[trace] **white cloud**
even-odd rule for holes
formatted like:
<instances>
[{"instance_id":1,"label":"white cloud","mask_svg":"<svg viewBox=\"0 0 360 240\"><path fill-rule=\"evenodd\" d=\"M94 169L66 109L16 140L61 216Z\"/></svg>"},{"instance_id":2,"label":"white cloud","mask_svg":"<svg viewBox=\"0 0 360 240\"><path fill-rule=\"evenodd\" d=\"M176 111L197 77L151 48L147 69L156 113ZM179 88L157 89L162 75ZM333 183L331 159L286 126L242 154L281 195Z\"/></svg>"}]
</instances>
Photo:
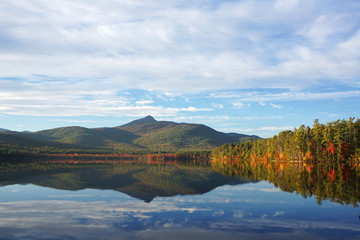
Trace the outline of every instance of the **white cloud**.
<instances>
[{"instance_id":1,"label":"white cloud","mask_svg":"<svg viewBox=\"0 0 360 240\"><path fill-rule=\"evenodd\" d=\"M144 116L144 113L156 116L163 116L174 115L185 112L190 112L192 113L213 110L210 108L198 108L193 106L177 107L166 107L154 104L153 100L136 100L127 94L119 95L116 88L112 86L111 82L105 81L98 87L96 88L97 80L74 80L71 82L64 80L38 78L35 78L30 82L20 79L15 82L0 79L0 83L4 83L4 88L0 89L0 98L4 107L1 108L3 114L18 115L47 116Z\"/></svg>"},{"instance_id":2,"label":"white cloud","mask_svg":"<svg viewBox=\"0 0 360 240\"><path fill-rule=\"evenodd\" d=\"M244 107L244 104L240 102L235 102L231 104L234 106L232 107L236 108L240 109L240 108Z\"/></svg>"},{"instance_id":3,"label":"white cloud","mask_svg":"<svg viewBox=\"0 0 360 240\"><path fill-rule=\"evenodd\" d=\"M345 41L342 42L338 44L338 48L336 54L336 55L340 56L345 60L347 59L351 61L353 57L357 58L357 62L359 62L358 56L359 58L360 54L360 30L358 30L355 34Z\"/></svg>"},{"instance_id":4,"label":"white cloud","mask_svg":"<svg viewBox=\"0 0 360 240\"><path fill-rule=\"evenodd\" d=\"M278 109L282 109L282 106L277 104L270 103L270 106L273 108Z\"/></svg>"},{"instance_id":5,"label":"white cloud","mask_svg":"<svg viewBox=\"0 0 360 240\"><path fill-rule=\"evenodd\" d=\"M303 35L308 38L318 47L323 47L331 43L336 35L341 36L342 32L343 33L349 32L357 24L349 19L346 19L346 16L339 14L332 14L330 15L321 15L316 18L313 22L299 31L299 34Z\"/></svg>"},{"instance_id":6,"label":"white cloud","mask_svg":"<svg viewBox=\"0 0 360 240\"><path fill-rule=\"evenodd\" d=\"M244 91L237 92L227 91L209 94L209 98L229 99L233 99L244 102L258 102L260 105L265 106L266 102L275 101L279 102L294 101L320 100L357 97L360 96L360 91L358 90L339 91L325 92L318 92L296 91L283 91L279 93L256 91L252 91L250 90L246 92Z\"/></svg>"},{"instance_id":7,"label":"white cloud","mask_svg":"<svg viewBox=\"0 0 360 240\"><path fill-rule=\"evenodd\" d=\"M0 114L14 119L14 115L31 116L52 116L55 120L65 116L69 117L69 122L86 122L77 116L95 116L138 117L150 114L161 119L210 123L215 129L225 128L231 131L243 128L246 132L259 131L265 125L264 132L276 133L272 126L288 126L285 121L262 123L264 110L273 111L288 106L287 111L302 111L302 107L296 110L283 102L313 100L358 98L360 94L359 87L360 67L360 4L356 1L322 1L278 0L256 1L249 0L221 1L209 0L205 1L125 0L93 0L90 5L86 0L71 1L67 0L34 0L30 1L0 1ZM249 123L243 124L234 120L257 121L258 126ZM42 126L33 127L31 120L23 128L38 129ZM258 113L259 104L265 106ZM232 129L226 123L236 127Z\"/></svg>"},{"instance_id":8,"label":"white cloud","mask_svg":"<svg viewBox=\"0 0 360 240\"><path fill-rule=\"evenodd\" d=\"M247 128L240 128L236 127L228 128L230 127L225 128L221 128L218 130L225 132L229 132L248 133L253 135L257 135L261 137L266 137L271 136L277 134L281 131L289 130L293 130L294 128L295 127L287 126L279 126L281 127L273 126L262 126L264 127L252 128L253 127Z\"/></svg>"},{"instance_id":9,"label":"white cloud","mask_svg":"<svg viewBox=\"0 0 360 240\"><path fill-rule=\"evenodd\" d=\"M148 105L154 103L154 101L152 100L139 100L141 101L136 101L135 104L140 105Z\"/></svg>"},{"instance_id":10,"label":"white cloud","mask_svg":"<svg viewBox=\"0 0 360 240\"><path fill-rule=\"evenodd\" d=\"M234 108L239 109L243 108L244 107L250 107L250 104L248 103L245 104L241 102L233 102L232 104Z\"/></svg>"},{"instance_id":11,"label":"white cloud","mask_svg":"<svg viewBox=\"0 0 360 240\"><path fill-rule=\"evenodd\" d=\"M122 89L138 88L174 92L193 92L229 88L253 88L257 87L298 89L321 85L327 82L343 84L354 84L359 76L359 56L355 50L345 55L343 50L356 45L359 17L357 13L358 5L351 1L341 2L331 1L326 4L316 1L263 1L259 2L247 1L227 1L221 2L209 1L205 3L176 1L124 1L106 1L94 0L90 6L87 1L55 1L36 0L29 2L1 1L0 6L2 37L0 41L0 66L1 77L18 77L31 78L35 73L57 77L76 77L91 78L100 76L114 83ZM326 44L324 48L319 49L314 42ZM97 82L96 87L102 86Z\"/></svg>"},{"instance_id":12,"label":"white cloud","mask_svg":"<svg viewBox=\"0 0 360 240\"><path fill-rule=\"evenodd\" d=\"M48 121L55 122L63 122L78 123L93 123L96 121L90 120L83 120L67 119L52 119Z\"/></svg>"},{"instance_id":13,"label":"white cloud","mask_svg":"<svg viewBox=\"0 0 360 240\"><path fill-rule=\"evenodd\" d=\"M229 121L233 119L233 118L230 117L225 115L184 115L177 114L173 116L166 116L157 118L158 120L163 121L163 120L166 121L185 122L189 122L203 124L207 124L220 123L225 121Z\"/></svg>"},{"instance_id":14,"label":"white cloud","mask_svg":"<svg viewBox=\"0 0 360 240\"><path fill-rule=\"evenodd\" d=\"M261 127L255 130L266 131L279 131L288 130L292 130L295 128L293 127L274 127L269 126L265 127Z\"/></svg>"},{"instance_id":15,"label":"white cloud","mask_svg":"<svg viewBox=\"0 0 360 240\"><path fill-rule=\"evenodd\" d=\"M281 119L284 117L280 115L276 115L278 116L250 116L234 117L230 118L230 119L240 121L238 120L245 121L243 120L250 121L267 120Z\"/></svg>"},{"instance_id":16,"label":"white cloud","mask_svg":"<svg viewBox=\"0 0 360 240\"><path fill-rule=\"evenodd\" d=\"M285 11L294 10L299 5L300 1L298 0L277 0L275 1L275 5L274 7L280 11Z\"/></svg>"},{"instance_id":17,"label":"white cloud","mask_svg":"<svg viewBox=\"0 0 360 240\"><path fill-rule=\"evenodd\" d=\"M213 108L218 109L223 109L224 107L222 104L214 103L212 104Z\"/></svg>"},{"instance_id":18,"label":"white cloud","mask_svg":"<svg viewBox=\"0 0 360 240\"><path fill-rule=\"evenodd\" d=\"M160 106L150 106L146 105L132 106L114 106L110 105L106 106L98 105L92 105L85 102L80 101L71 106L55 104L53 105L41 105L35 106L28 104L29 105L19 104L21 105L13 104L8 110L3 112L4 114L15 115L47 116L86 116L90 115L95 116L143 116L147 114L155 116L172 116L178 114L182 112L192 112L211 111L211 109L205 108L197 108L192 106L185 108L172 108ZM54 106L56 107L54 110Z\"/></svg>"}]
</instances>

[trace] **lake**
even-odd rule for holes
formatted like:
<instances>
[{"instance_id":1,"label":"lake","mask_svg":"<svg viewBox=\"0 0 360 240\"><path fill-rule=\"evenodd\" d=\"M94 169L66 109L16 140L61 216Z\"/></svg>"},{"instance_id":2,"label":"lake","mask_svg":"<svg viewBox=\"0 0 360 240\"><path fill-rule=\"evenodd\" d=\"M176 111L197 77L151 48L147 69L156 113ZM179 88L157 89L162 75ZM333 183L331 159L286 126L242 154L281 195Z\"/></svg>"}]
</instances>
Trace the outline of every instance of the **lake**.
<instances>
[{"instance_id":1,"label":"lake","mask_svg":"<svg viewBox=\"0 0 360 240\"><path fill-rule=\"evenodd\" d=\"M227 176L220 170L213 166L192 162L176 162L149 164L126 161L39 161L17 163L1 163L0 172L0 239L253 239L360 239L360 211L358 207L358 172L351 172L348 179L339 178L340 183L333 180L331 184L344 184L343 188L355 193L350 198L343 192L329 196L312 194L302 192L303 186L289 186L304 184L295 177L294 183L288 180L287 170L281 169L273 180L264 178L261 174L254 176L248 171L245 177L241 172L235 176ZM324 188L324 185L317 185L316 181L309 179L313 184L309 188ZM314 168L311 174L320 176ZM299 178L301 172L295 172ZM290 166L289 171L295 169Z\"/></svg>"}]
</instances>

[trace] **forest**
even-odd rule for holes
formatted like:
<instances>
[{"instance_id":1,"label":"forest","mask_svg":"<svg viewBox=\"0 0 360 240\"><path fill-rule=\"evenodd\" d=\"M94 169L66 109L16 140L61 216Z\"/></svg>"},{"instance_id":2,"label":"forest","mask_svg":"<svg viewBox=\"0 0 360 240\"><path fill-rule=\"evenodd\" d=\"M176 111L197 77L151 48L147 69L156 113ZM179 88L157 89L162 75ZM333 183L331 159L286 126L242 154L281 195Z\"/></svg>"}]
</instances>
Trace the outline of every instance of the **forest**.
<instances>
[{"instance_id":1,"label":"forest","mask_svg":"<svg viewBox=\"0 0 360 240\"><path fill-rule=\"evenodd\" d=\"M245 159L262 159L286 161L295 161L318 162L328 161L347 162L352 162L360 160L360 119L350 118L347 120L337 120L326 124L322 124L316 119L312 127L302 125L292 131L283 131L271 138L261 139L235 144L226 144L213 150L211 155L215 158L232 157L236 156Z\"/></svg>"}]
</instances>

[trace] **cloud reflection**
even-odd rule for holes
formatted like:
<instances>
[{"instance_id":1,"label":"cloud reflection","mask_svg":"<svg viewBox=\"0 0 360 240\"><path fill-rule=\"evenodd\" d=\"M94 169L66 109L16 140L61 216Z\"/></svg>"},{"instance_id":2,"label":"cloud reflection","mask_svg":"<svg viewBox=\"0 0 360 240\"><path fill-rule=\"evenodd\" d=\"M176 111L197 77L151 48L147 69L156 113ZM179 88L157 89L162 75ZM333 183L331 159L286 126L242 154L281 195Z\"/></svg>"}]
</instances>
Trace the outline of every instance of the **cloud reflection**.
<instances>
[{"instance_id":1,"label":"cloud reflection","mask_svg":"<svg viewBox=\"0 0 360 240\"><path fill-rule=\"evenodd\" d=\"M249 195L253 190L245 194L241 191L230 191L242 189L238 186L225 186L203 195L187 196L179 196L168 198L157 198L149 204L132 198L123 198L115 200L109 199L90 201L77 198L88 196L84 194L69 194L65 191L63 196L74 197L70 200L52 199L24 201L0 202L0 239L170 239L237 239L240 233L243 239L291 239L315 239L320 235L330 236L334 231L338 234L345 233L349 240L360 233L360 229L356 223L330 218L326 218L322 215L315 215L311 220L291 213L310 210L303 205L305 200L301 198L296 206L289 205L289 199L267 199L274 192L268 191L258 191L258 195ZM252 185L254 189L271 189L263 183ZM319 207L317 211L327 212L328 210ZM295 209L288 211L289 206ZM344 209L338 209L339 213ZM288 194L284 197L292 195Z\"/></svg>"}]
</instances>

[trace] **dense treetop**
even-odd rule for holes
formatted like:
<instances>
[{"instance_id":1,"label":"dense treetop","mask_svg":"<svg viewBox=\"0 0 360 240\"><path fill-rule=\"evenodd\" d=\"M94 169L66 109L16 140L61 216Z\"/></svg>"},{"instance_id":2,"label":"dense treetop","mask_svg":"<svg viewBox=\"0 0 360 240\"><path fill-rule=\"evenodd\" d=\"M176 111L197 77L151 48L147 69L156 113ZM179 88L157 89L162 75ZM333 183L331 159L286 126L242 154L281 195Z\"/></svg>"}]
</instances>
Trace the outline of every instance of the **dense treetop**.
<instances>
[{"instance_id":1,"label":"dense treetop","mask_svg":"<svg viewBox=\"0 0 360 240\"><path fill-rule=\"evenodd\" d=\"M245 142L237 144L227 144L213 150L213 157L236 156L240 156L246 159L251 158L265 158L281 160L303 160L312 161L335 160L360 160L360 119L351 118L347 120L337 120L326 124L322 124L316 119L312 127L302 125L292 131L283 131L271 138Z\"/></svg>"}]
</instances>

